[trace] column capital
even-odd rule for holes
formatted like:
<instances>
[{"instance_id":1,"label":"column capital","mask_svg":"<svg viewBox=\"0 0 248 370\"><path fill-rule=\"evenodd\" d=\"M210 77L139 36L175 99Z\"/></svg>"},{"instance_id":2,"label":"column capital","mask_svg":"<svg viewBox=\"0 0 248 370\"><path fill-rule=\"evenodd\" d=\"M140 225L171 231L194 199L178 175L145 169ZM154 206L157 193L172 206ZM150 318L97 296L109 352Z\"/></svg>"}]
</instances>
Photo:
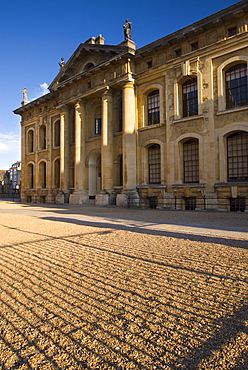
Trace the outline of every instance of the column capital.
<instances>
[{"instance_id":1,"label":"column capital","mask_svg":"<svg viewBox=\"0 0 248 370\"><path fill-rule=\"evenodd\" d=\"M69 109L69 106L65 104L60 106L59 105L60 114L67 113L68 113Z\"/></svg>"},{"instance_id":2,"label":"column capital","mask_svg":"<svg viewBox=\"0 0 248 370\"><path fill-rule=\"evenodd\" d=\"M134 88L135 80L133 79L130 79L126 80L124 83L123 81L122 87L123 89L128 88Z\"/></svg>"},{"instance_id":3,"label":"column capital","mask_svg":"<svg viewBox=\"0 0 248 370\"><path fill-rule=\"evenodd\" d=\"M86 101L82 98L80 99L78 99L75 103L75 109L81 108L81 107L86 105Z\"/></svg>"},{"instance_id":4,"label":"column capital","mask_svg":"<svg viewBox=\"0 0 248 370\"><path fill-rule=\"evenodd\" d=\"M113 96L113 92L111 88L110 89L108 85L104 90L102 94L102 98L104 98L106 96L111 96L112 97Z\"/></svg>"}]
</instances>

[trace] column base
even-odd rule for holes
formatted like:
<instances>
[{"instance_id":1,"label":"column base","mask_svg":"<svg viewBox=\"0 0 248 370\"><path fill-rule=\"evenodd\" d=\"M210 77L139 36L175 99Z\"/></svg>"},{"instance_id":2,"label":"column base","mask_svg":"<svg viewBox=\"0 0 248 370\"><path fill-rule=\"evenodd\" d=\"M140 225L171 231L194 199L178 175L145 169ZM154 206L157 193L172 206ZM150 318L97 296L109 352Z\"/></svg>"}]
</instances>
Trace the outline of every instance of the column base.
<instances>
[{"instance_id":1,"label":"column base","mask_svg":"<svg viewBox=\"0 0 248 370\"><path fill-rule=\"evenodd\" d=\"M140 205L140 200L138 192L137 193L136 189L132 189L134 190L124 190L121 194L117 194L116 205L120 207L139 207Z\"/></svg>"},{"instance_id":2,"label":"column base","mask_svg":"<svg viewBox=\"0 0 248 370\"><path fill-rule=\"evenodd\" d=\"M68 191L61 191L56 195L55 200L55 204L60 204L69 203L70 193L69 189Z\"/></svg>"},{"instance_id":3,"label":"column base","mask_svg":"<svg viewBox=\"0 0 248 370\"><path fill-rule=\"evenodd\" d=\"M88 191L84 190L77 190L79 191L75 191L72 195L71 193L69 200L69 204L75 205L78 204L82 204L86 203L89 199L89 196Z\"/></svg>"}]
</instances>

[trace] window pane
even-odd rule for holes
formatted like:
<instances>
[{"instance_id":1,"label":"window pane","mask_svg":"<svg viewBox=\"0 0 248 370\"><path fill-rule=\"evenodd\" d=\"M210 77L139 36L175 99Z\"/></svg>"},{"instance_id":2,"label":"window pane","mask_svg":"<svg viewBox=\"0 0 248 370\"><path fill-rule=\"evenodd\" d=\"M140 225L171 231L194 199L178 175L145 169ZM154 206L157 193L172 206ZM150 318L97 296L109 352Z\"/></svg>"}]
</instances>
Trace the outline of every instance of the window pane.
<instances>
[{"instance_id":1,"label":"window pane","mask_svg":"<svg viewBox=\"0 0 248 370\"><path fill-rule=\"evenodd\" d=\"M241 181L248 180L248 132L239 132L229 136L227 139L227 154L228 176L228 181Z\"/></svg>"},{"instance_id":2,"label":"window pane","mask_svg":"<svg viewBox=\"0 0 248 370\"><path fill-rule=\"evenodd\" d=\"M196 139L190 139L183 144L183 148L184 168L184 182L187 183L192 183L199 182L199 149L198 140Z\"/></svg>"},{"instance_id":3,"label":"window pane","mask_svg":"<svg viewBox=\"0 0 248 370\"><path fill-rule=\"evenodd\" d=\"M248 98L247 75L247 64L243 63L232 67L226 73L226 105L227 109L234 108L246 105L248 105Z\"/></svg>"},{"instance_id":4,"label":"window pane","mask_svg":"<svg viewBox=\"0 0 248 370\"><path fill-rule=\"evenodd\" d=\"M195 78L191 80L189 80L182 85L183 101L183 117L187 117L197 115L198 113L198 98L197 83L197 79Z\"/></svg>"},{"instance_id":5,"label":"window pane","mask_svg":"<svg viewBox=\"0 0 248 370\"><path fill-rule=\"evenodd\" d=\"M148 155L149 175L149 183L160 183L161 181L161 165L160 146L157 144L153 145L148 149Z\"/></svg>"},{"instance_id":6,"label":"window pane","mask_svg":"<svg viewBox=\"0 0 248 370\"><path fill-rule=\"evenodd\" d=\"M156 124L160 122L160 107L159 90L155 90L148 95L148 102L147 100L148 106L148 125Z\"/></svg>"}]
</instances>

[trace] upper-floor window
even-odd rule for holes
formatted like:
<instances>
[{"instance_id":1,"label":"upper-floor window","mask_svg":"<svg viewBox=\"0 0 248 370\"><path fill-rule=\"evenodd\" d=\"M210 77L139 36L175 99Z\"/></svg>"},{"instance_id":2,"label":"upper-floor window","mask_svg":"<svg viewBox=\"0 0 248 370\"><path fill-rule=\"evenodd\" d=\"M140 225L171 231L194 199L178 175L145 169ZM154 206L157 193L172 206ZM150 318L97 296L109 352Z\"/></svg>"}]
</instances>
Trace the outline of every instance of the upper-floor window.
<instances>
[{"instance_id":1,"label":"upper-floor window","mask_svg":"<svg viewBox=\"0 0 248 370\"><path fill-rule=\"evenodd\" d=\"M175 50L175 57L177 58L182 56L182 50L183 49L179 48Z\"/></svg>"},{"instance_id":2,"label":"upper-floor window","mask_svg":"<svg viewBox=\"0 0 248 370\"><path fill-rule=\"evenodd\" d=\"M100 135L101 134L102 124L102 119L100 118L95 118L95 133L96 135Z\"/></svg>"},{"instance_id":3,"label":"upper-floor window","mask_svg":"<svg viewBox=\"0 0 248 370\"><path fill-rule=\"evenodd\" d=\"M199 144L198 139L193 138L188 140L183 144L183 152L184 182L187 183L195 183L199 182Z\"/></svg>"},{"instance_id":4,"label":"upper-floor window","mask_svg":"<svg viewBox=\"0 0 248 370\"><path fill-rule=\"evenodd\" d=\"M195 43L191 43L191 50L194 51L199 49L199 47L198 42L193 42Z\"/></svg>"},{"instance_id":5,"label":"upper-floor window","mask_svg":"<svg viewBox=\"0 0 248 370\"><path fill-rule=\"evenodd\" d=\"M160 105L159 90L154 90L149 94L147 98L148 112L148 125L151 125L156 124L160 122Z\"/></svg>"},{"instance_id":6,"label":"upper-floor window","mask_svg":"<svg viewBox=\"0 0 248 370\"><path fill-rule=\"evenodd\" d=\"M235 25L234 27L228 28L227 32L228 36L228 37L235 36L237 33L237 29Z\"/></svg>"},{"instance_id":7,"label":"upper-floor window","mask_svg":"<svg viewBox=\"0 0 248 370\"><path fill-rule=\"evenodd\" d=\"M226 86L226 107L227 109L239 107L246 105L248 105L248 96L247 73L247 66L246 62L241 64L235 65L227 70L225 74Z\"/></svg>"},{"instance_id":8,"label":"upper-floor window","mask_svg":"<svg viewBox=\"0 0 248 370\"><path fill-rule=\"evenodd\" d=\"M41 150L46 149L46 126L44 125L42 125L39 130L39 149Z\"/></svg>"},{"instance_id":9,"label":"upper-floor window","mask_svg":"<svg viewBox=\"0 0 248 370\"><path fill-rule=\"evenodd\" d=\"M30 153L34 151L34 132L32 129L28 131L28 152Z\"/></svg>"},{"instance_id":10,"label":"upper-floor window","mask_svg":"<svg viewBox=\"0 0 248 370\"><path fill-rule=\"evenodd\" d=\"M123 129L123 114L122 103L122 99L119 103L118 116L118 121L119 125L118 130L120 133Z\"/></svg>"},{"instance_id":11,"label":"upper-floor window","mask_svg":"<svg viewBox=\"0 0 248 370\"><path fill-rule=\"evenodd\" d=\"M237 132L227 137L227 157L228 177L228 181L248 181L248 132Z\"/></svg>"},{"instance_id":12,"label":"upper-floor window","mask_svg":"<svg viewBox=\"0 0 248 370\"><path fill-rule=\"evenodd\" d=\"M149 183L152 184L161 183L161 162L160 145L156 144L154 144L148 148L148 157L149 177Z\"/></svg>"},{"instance_id":13,"label":"upper-floor window","mask_svg":"<svg viewBox=\"0 0 248 370\"><path fill-rule=\"evenodd\" d=\"M197 82L197 78L193 78L191 79L186 81L182 86L182 90L183 110L183 117L187 117L197 115L198 113L198 97Z\"/></svg>"},{"instance_id":14,"label":"upper-floor window","mask_svg":"<svg viewBox=\"0 0 248 370\"><path fill-rule=\"evenodd\" d=\"M56 147L60 146L60 120L59 120L55 122L54 127L54 146Z\"/></svg>"}]
</instances>

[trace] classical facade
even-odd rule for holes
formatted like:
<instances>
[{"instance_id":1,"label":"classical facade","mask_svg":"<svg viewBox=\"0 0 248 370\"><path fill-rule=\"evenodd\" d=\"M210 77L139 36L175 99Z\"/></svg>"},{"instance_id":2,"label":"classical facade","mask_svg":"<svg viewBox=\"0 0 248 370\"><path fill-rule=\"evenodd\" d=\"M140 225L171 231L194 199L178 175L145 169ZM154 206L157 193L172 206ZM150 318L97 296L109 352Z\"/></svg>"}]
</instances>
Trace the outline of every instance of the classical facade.
<instances>
[{"instance_id":1,"label":"classical facade","mask_svg":"<svg viewBox=\"0 0 248 370\"><path fill-rule=\"evenodd\" d=\"M143 47L138 49L129 36L119 45L106 45L102 36L93 37L80 45L67 62L61 60L59 73L49 87L49 93L34 101L28 103L26 95L21 107L13 112L22 116L22 185L21 200L28 202L68 202L74 204L82 204L92 199L99 205L116 204L120 206L146 204L151 205L151 199L159 206L184 209L201 209L248 210L248 109L247 76L248 54L248 1L245 0Z\"/></svg>"}]
</instances>

